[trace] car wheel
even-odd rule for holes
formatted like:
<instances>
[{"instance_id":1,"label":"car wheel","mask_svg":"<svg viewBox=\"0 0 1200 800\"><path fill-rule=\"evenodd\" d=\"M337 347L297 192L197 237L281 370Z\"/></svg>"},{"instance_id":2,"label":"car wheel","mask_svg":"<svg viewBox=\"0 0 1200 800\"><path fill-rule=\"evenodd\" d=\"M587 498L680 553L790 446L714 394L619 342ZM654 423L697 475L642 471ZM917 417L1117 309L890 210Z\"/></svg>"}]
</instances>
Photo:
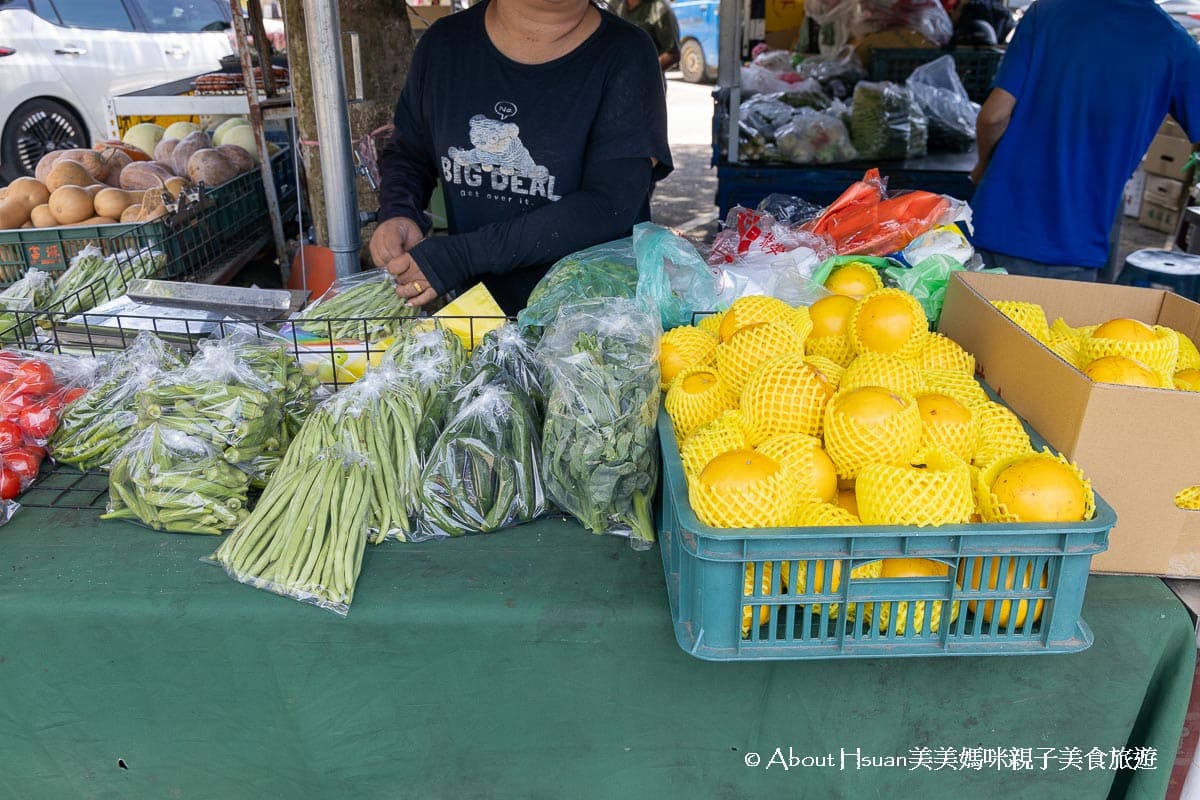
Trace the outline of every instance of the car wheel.
<instances>
[{"instance_id":1,"label":"car wheel","mask_svg":"<svg viewBox=\"0 0 1200 800\"><path fill-rule=\"evenodd\" d=\"M688 39L682 44L680 56L680 69L684 80L690 83L700 83L704 81L707 75L705 56L701 45L695 39Z\"/></svg>"},{"instance_id":2,"label":"car wheel","mask_svg":"<svg viewBox=\"0 0 1200 800\"><path fill-rule=\"evenodd\" d=\"M51 100L35 99L19 105L5 124L0 142L0 170L8 181L23 175L33 175L35 167L43 155L54 150L88 147L86 128L79 116L62 104Z\"/></svg>"}]
</instances>

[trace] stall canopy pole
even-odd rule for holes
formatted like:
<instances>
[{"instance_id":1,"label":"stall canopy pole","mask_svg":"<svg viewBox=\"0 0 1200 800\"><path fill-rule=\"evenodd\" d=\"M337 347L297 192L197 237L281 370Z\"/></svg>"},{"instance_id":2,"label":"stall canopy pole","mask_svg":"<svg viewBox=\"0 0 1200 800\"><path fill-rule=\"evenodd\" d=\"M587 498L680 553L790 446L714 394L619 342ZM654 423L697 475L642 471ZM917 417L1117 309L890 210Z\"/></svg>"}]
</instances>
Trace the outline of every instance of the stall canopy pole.
<instances>
[{"instance_id":1,"label":"stall canopy pole","mask_svg":"<svg viewBox=\"0 0 1200 800\"><path fill-rule=\"evenodd\" d=\"M303 0L313 91L313 104L318 139L328 227L329 249L333 252L336 275L342 277L359 272L359 220L351 137L341 41L341 23L337 4L332 0Z\"/></svg>"},{"instance_id":2,"label":"stall canopy pole","mask_svg":"<svg viewBox=\"0 0 1200 800\"><path fill-rule=\"evenodd\" d=\"M719 39L718 86L728 90L728 120L726 148L726 162L736 164L739 160L739 111L741 99L741 90L740 83L742 38L741 34L742 22L743 0L719 0Z\"/></svg>"}]
</instances>

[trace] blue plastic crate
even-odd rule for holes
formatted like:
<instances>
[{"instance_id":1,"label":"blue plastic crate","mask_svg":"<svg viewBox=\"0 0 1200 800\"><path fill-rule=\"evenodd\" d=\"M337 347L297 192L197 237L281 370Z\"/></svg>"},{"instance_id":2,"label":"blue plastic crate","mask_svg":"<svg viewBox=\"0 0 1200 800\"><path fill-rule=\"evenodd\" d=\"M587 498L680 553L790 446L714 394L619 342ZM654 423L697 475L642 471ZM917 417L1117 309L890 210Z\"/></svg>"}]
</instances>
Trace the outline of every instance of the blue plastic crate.
<instances>
[{"instance_id":1,"label":"blue plastic crate","mask_svg":"<svg viewBox=\"0 0 1200 800\"><path fill-rule=\"evenodd\" d=\"M673 621L679 646L698 658L720 661L745 661L951 655L1017 655L1076 652L1090 647L1094 637L1080 615L1092 555L1107 549L1107 537L1117 518L1112 508L1097 495L1094 519L1078 523L944 525L940 527L888 526L722 530L701 524L688 503L686 481L670 419L663 410L657 420L664 466L659 527L659 539ZM851 569L886 558L927 558L948 565L946 577L870 579L849 577ZM995 564L998 574L1045 575L1030 588L988 589L987 574ZM792 586L799 571L838 577L815 589L809 580L802 594L786 594L780 578L786 573ZM893 621L885 631L864 621L863 608L870 603L875 620L886 603L893 617L907 620L902 633ZM1007 623L1002 626L1003 604L988 623L981 612L986 602L1010 602ZM748 607L754 621L766 610L768 621L742 634L743 611ZM754 565L750 593L744 593L747 564ZM932 632L931 618L935 607L941 608L941 624ZM772 564L766 592L762 590L765 564ZM951 622L948 610L958 603L958 616ZM1039 620L1033 612L1039 601L1044 604ZM923 614L917 615L916 601L924 601Z\"/></svg>"}]
</instances>

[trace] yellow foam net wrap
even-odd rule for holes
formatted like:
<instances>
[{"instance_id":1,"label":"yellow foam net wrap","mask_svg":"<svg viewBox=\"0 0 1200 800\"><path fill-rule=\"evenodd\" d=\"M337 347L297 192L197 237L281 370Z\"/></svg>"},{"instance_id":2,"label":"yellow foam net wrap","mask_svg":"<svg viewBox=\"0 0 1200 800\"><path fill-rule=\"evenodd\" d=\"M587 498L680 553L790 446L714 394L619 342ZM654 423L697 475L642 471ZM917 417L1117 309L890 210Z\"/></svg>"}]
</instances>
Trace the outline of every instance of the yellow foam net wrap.
<instances>
[{"instance_id":1,"label":"yellow foam net wrap","mask_svg":"<svg viewBox=\"0 0 1200 800\"><path fill-rule=\"evenodd\" d=\"M988 395L978 381L972 375L956 370L927 370L922 373L923 387L924 391L947 395L969 409L989 401Z\"/></svg>"},{"instance_id":2,"label":"yellow foam net wrap","mask_svg":"<svg viewBox=\"0 0 1200 800\"><path fill-rule=\"evenodd\" d=\"M660 355L659 362L662 390L666 391L679 373L688 368L701 367L715 367L715 354L718 341L714 335L691 326L681 326L665 332L660 341Z\"/></svg>"},{"instance_id":3,"label":"yellow foam net wrap","mask_svg":"<svg viewBox=\"0 0 1200 800\"><path fill-rule=\"evenodd\" d=\"M1049 338L1049 327L1044 310L1039 304L1014 301L993 301L994 306L1017 325L1040 342L1047 342Z\"/></svg>"},{"instance_id":4,"label":"yellow foam net wrap","mask_svg":"<svg viewBox=\"0 0 1200 800\"><path fill-rule=\"evenodd\" d=\"M1200 485L1185 488L1177 493L1174 499L1175 505L1182 510L1200 510Z\"/></svg>"},{"instance_id":5,"label":"yellow foam net wrap","mask_svg":"<svg viewBox=\"0 0 1200 800\"><path fill-rule=\"evenodd\" d=\"M804 354L803 341L789 325L782 323L760 323L741 329L728 340L718 346L716 355L718 370L732 391L740 397L743 388L748 378L758 366L776 356L792 353Z\"/></svg>"},{"instance_id":6,"label":"yellow foam net wrap","mask_svg":"<svg viewBox=\"0 0 1200 800\"><path fill-rule=\"evenodd\" d=\"M805 342L805 352L810 355L825 358L843 367L847 366L856 357L854 347L849 337L842 335L837 336L809 337Z\"/></svg>"},{"instance_id":7,"label":"yellow foam net wrap","mask_svg":"<svg viewBox=\"0 0 1200 800\"><path fill-rule=\"evenodd\" d=\"M759 440L780 434L799 433L815 436L820 434L825 408L834 390L824 376L807 363L801 353L791 353L774 357L758 366L746 381L740 396L742 413L753 440Z\"/></svg>"},{"instance_id":8,"label":"yellow foam net wrap","mask_svg":"<svg viewBox=\"0 0 1200 800\"><path fill-rule=\"evenodd\" d=\"M1160 326L1154 326L1155 339L1146 341L1129 341L1097 337L1093 334L1080 339L1080 363L1086 365L1099 358L1110 356L1122 356L1139 361L1158 374L1168 376L1174 373L1179 351L1179 338L1173 330Z\"/></svg>"},{"instance_id":9,"label":"yellow foam net wrap","mask_svg":"<svg viewBox=\"0 0 1200 800\"><path fill-rule=\"evenodd\" d=\"M849 320L849 333L855 352L859 354L870 351L887 353L903 359L916 360L924 346L929 334L927 317L923 308L915 297L901 290L888 288L875 291L862 298L856 303ZM891 313L896 307L903 307L906 316L911 322L906 335L893 327L895 320ZM881 347L881 341L886 341L886 345Z\"/></svg>"},{"instance_id":10,"label":"yellow foam net wrap","mask_svg":"<svg viewBox=\"0 0 1200 800\"><path fill-rule=\"evenodd\" d=\"M791 326L795 317L795 309L783 301L776 298L762 295L752 295L739 298L733 302L721 321L719 335L722 341L728 341L739 331L750 326L765 323L780 323Z\"/></svg>"},{"instance_id":11,"label":"yellow foam net wrap","mask_svg":"<svg viewBox=\"0 0 1200 800\"><path fill-rule=\"evenodd\" d=\"M836 391L839 387L841 379L845 371L845 367L823 356L809 355L804 358L806 363L813 367L824 376L832 388Z\"/></svg>"},{"instance_id":12,"label":"yellow foam net wrap","mask_svg":"<svg viewBox=\"0 0 1200 800\"><path fill-rule=\"evenodd\" d=\"M684 440L680 447L680 454L685 473L690 482L693 477L699 474L712 458L722 453L747 448L749 444L741 414L737 410L724 411L714 420L701 426Z\"/></svg>"},{"instance_id":13,"label":"yellow foam net wrap","mask_svg":"<svg viewBox=\"0 0 1200 800\"><path fill-rule=\"evenodd\" d=\"M1177 339L1178 345L1178 356L1175 371L1186 369L1200 369L1200 354L1195 343L1186 335L1178 331L1173 331Z\"/></svg>"},{"instance_id":14,"label":"yellow foam net wrap","mask_svg":"<svg viewBox=\"0 0 1200 800\"><path fill-rule=\"evenodd\" d=\"M1005 505L998 500L992 489L999 475L1006 469L1022 461L1040 459L1058 463L1068 467L1071 473L1075 476L1084 492L1084 519L1091 519L1095 512L1095 495L1090 482L1078 466L1061 455L1046 448L1039 451L1012 455L998 460L980 471L977 478L976 489L980 511L984 522L1005 523L1020 522L1019 518L1010 512Z\"/></svg>"},{"instance_id":15,"label":"yellow foam net wrap","mask_svg":"<svg viewBox=\"0 0 1200 800\"><path fill-rule=\"evenodd\" d=\"M671 419L677 439L681 441L703 425L713 420L724 411L732 408L734 403L723 380L715 370L707 367L695 367L682 371L672 383L664 401L664 407Z\"/></svg>"},{"instance_id":16,"label":"yellow foam net wrap","mask_svg":"<svg viewBox=\"0 0 1200 800\"><path fill-rule=\"evenodd\" d=\"M772 592L773 575L775 571L774 564L770 562L745 563L744 573L743 597L755 596L755 575L759 573L760 590L757 594L771 596ZM747 639L754 624L754 614L752 605L745 605L742 610L741 631L742 637ZM759 607L758 620L758 626L766 625L770 621L771 613L777 606L763 605ZM780 586L781 594L783 586L781 582Z\"/></svg>"},{"instance_id":17,"label":"yellow foam net wrap","mask_svg":"<svg viewBox=\"0 0 1200 800\"><path fill-rule=\"evenodd\" d=\"M789 587L790 594L801 595L807 592L816 593L834 593L840 591L843 566L840 560L816 560L808 561L787 562L782 565L784 569L783 576ZM872 561L850 569L851 580L857 580L875 578L879 576L882 566L882 561ZM829 603L829 616L834 619L840 615L841 603ZM822 611L823 604L813 603L812 612L819 615ZM813 575L810 587L809 575ZM838 522L839 525L850 524Z\"/></svg>"},{"instance_id":18,"label":"yellow foam net wrap","mask_svg":"<svg viewBox=\"0 0 1200 800\"><path fill-rule=\"evenodd\" d=\"M866 352L858 355L847 367L839 384L840 389L850 389L865 386L880 386L902 394L915 395L920 391L923 385L922 374L914 361L899 358L887 354Z\"/></svg>"},{"instance_id":19,"label":"yellow foam net wrap","mask_svg":"<svg viewBox=\"0 0 1200 800\"><path fill-rule=\"evenodd\" d=\"M1002 404L989 401L972 409L979 425L979 442L976 448L973 464L983 470L1008 456L1030 453L1033 449L1028 434L1020 420L1012 411Z\"/></svg>"},{"instance_id":20,"label":"yellow foam net wrap","mask_svg":"<svg viewBox=\"0 0 1200 800\"><path fill-rule=\"evenodd\" d=\"M696 317L696 327L715 336L719 336L720 327L726 312L723 311Z\"/></svg>"},{"instance_id":21,"label":"yellow foam net wrap","mask_svg":"<svg viewBox=\"0 0 1200 800\"><path fill-rule=\"evenodd\" d=\"M715 487L705 481L706 468L689 482L689 501L698 519L705 525L718 528L758 528L783 526L791 516L797 500L791 490L791 474L781 467L777 467L770 475L733 489Z\"/></svg>"},{"instance_id":22,"label":"yellow foam net wrap","mask_svg":"<svg viewBox=\"0 0 1200 800\"><path fill-rule=\"evenodd\" d=\"M979 438L979 423L975 413L969 407L963 406L971 416L966 422L943 419L935 421L922 416L922 433L920 449L923 453L935 449L943 449L970 464L974 457Z\"/></svg>"},{"instance_id":23,"label":"yellow foam net wrap","mask_svg":"<svg viewBox=\"0 0 1200 800\"><path fill-rule=\"evenodd\" d=\"M826 458L822 450L819 440L811 436L798 433L792 433L773 436L755 446L756 450L782 466L792 478L792 492L797 500L804 502L821 502L827 498L822 497L821 483L822 474L816 461L817 457ZM829 471L828 460L824 465L824 470ZM789 519L783 524L793 524Z\"/></svg>"},{"instance_id":24,"label":"yellow foam net wrap","mask_svg":"<svg viewBox=\"0 0 1200 800\"><path fill-rule=\"evenodd\" d=\"M908 630L910 605L912 616L912 630L915 634L938 633L947 601L902 600L893 602L867 603L861 604L861 613L868 623L874 621L879 631L903 637ZM954 600L950 605L950 621L952 622L958 617L961 603ZM885 561L879 577L898 577ZM909 563L926 561L922 559L891 559L891 563L902 562ZM919 574L912 577L935 577L935 573L931 571L921 570ZM948 566L945 572L939 574L948 575L949 570Z\"/></svg>"},{"instance_id":25,"label":"yellow foam net wrap","mask_svg":"<svg viewBox=\"0 0 1200 800\"><path fill-rule=\"evenodd\" d=\"M927 338L923 347L917 358L917 366L923 370L948 370L964 372L970 375L974 375L976 363L974 356L969 353L956 342L943 334L937 333L931 333Z\"/></svg>"},{"instance_id":26,"label":"yellow foam net wrap","mask_svg":"<svg viewBox=\"0 0 1200 800\"><path fill-rule=\"evenodd\" d=\"M845 508L826 502L799 502L788 524L794 527L821 527L854 526L862 524L860 519Z\"/></svg>"},{"instance_id":27,"label":"yellow foam net wrap","mask_svg":"<svg viewBox=\"0 0 1200 800\"><path fill-rule=\"evenodd\" d=\"M915 401L911 396L900 396L904 403L904 408L893 415L875 423L864 423L842 413L836 408L839 397L852 390L843 389L838 392L827 406L824 427L826 450L837 469L839 479L854 479L861 468L873 463L906 464L919 447L921 435L921 420Z\"/></svg>"},{"instance_id":28,"label":"yellow foam net wrap","mask_svg":"<svg viewBox=\"0 0 1200 800\"><path fill-rule=\"evenodd\" d=\"M794 309L791 319L791 324L793 328L802 341L807 339L812 332L813 328L813 322L808 307L804 306L800 306Z\"/></svg>"},{"instance_id":29,"label":"yellow foam net wrap","mask_svg":"<svg viewBox=\"0 0 1200 800\"><path fill-rule=\"evenodd\" d=\"M935 526L968 522L975 508L975 502L970 470L966 462L946 450L935 450L924 455L923 464L901 466L870 464L859 472L856 483L856 494L860 517L864 524Z\"/></svg>"},{"instance_id":30,"label":"yellow foam net wrap","mask_svg":"<svg viewBox=\"0 0 1200 800\"><path fill-rule=\"evenodd\" d=\"M1081 361L1078 339L1073 337L1055 336L1053 332L1047 345L1049 349L1069 364L1078 368L1085 366Z\"/></svg>"}]
</instances>

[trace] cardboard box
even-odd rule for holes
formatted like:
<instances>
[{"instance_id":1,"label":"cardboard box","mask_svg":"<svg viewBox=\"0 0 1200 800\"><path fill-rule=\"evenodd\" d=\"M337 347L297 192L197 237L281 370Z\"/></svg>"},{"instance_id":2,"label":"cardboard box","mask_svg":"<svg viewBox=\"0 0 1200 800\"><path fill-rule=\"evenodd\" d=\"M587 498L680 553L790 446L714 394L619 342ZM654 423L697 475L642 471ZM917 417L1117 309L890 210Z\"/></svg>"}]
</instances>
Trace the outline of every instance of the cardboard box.
<instances>
[{"instance_id":1,"label":"cardboard box","mask_svg":"<svg viewBox=\"0 0 1200 800\"><path fill-rule=\"evenodd\" d=\"M1192 144L1185 139L1160 135L1155 137L1142 162L1142 166L1148 173L1178 180L1184 180L1188 178L1186 167L1193 149Z\"/></svg>"},{"instance_id":2,"label":"cardboard box","mask_svg":"<svg viewBox=\"0 0 1200 800\"><path fill-rule=\"evenodd\" d=\"M1184 511L1174 506L1174 497L1181 489L1200 483L1200 452L1196 431L1200 429L1200 393L1094 383L1001 314L989 301L1008 300L1040 303L1050 322L1060 316L1072 326L1100 323L1119 316L1170 326L1195 340L1200 339L1200 305L1163 290L960 271L950 281L939 329L974 354L982 378L1053 446L1080 464L1095 488L1117 511L1118 523L1110 537L1109 550L1092 558L1092 571L1200 578L1200 511Z\"/></svg>"},{"instance_id":3,"label":"cardboard box","mask_svg":"<svg viewBox=\"0 0 1200 800\"><path fill-rule=\"evenodd\" d=\"M1177 229L1180 216L1180 209L1163 206L1151 201L1149 197L1144 195L1138 219L1140 225L1172 235Z\"/></svg>"},{"instance_id":4,"label":"cardboard box","mask_svg":"<svg viewBox=\"0 0 1200 800\"><path fill-rule=\"evenodd\" d=\"M1187 135L1180 125L1168 114L1156 135L1162 136L1190 141Z\"/></svg>"},{"instance_id":5,"label":"cardboard box","mask_svg":"<svg viewBox=\"0 0 1200 800\"><path fill-rule=\"evenodd\" d=\"M437 20L453 12L453 8L449 5L418 5L408 4L407 8L410 25L414 34L419 34L426 30Z\"/></svg>"},{"instance_id":6,"label":"cardboard box","mask_svg":"<svg viewBox=\"0 0 1200 800\"><path fill-rule=\"evenodd\" d=\"M1159 205L1178 209L1183 207L1188 191L1189 185L1183 181L1175 180L1161 176L1155 175L1147 177L1144 190L1145 200Z\"/></svg>"},{"instance_id":7,"label":"cardboard box","mask_svg":"<svg viewBox=\"0 0 1200 800\"><path fill-rule=\"evenodd\" d=\"M1147 181L1147 174L1140 166L1125 184L1123 191L1123 214L1136 219L1139 215Z\"/></svg>"}]
</instances>

